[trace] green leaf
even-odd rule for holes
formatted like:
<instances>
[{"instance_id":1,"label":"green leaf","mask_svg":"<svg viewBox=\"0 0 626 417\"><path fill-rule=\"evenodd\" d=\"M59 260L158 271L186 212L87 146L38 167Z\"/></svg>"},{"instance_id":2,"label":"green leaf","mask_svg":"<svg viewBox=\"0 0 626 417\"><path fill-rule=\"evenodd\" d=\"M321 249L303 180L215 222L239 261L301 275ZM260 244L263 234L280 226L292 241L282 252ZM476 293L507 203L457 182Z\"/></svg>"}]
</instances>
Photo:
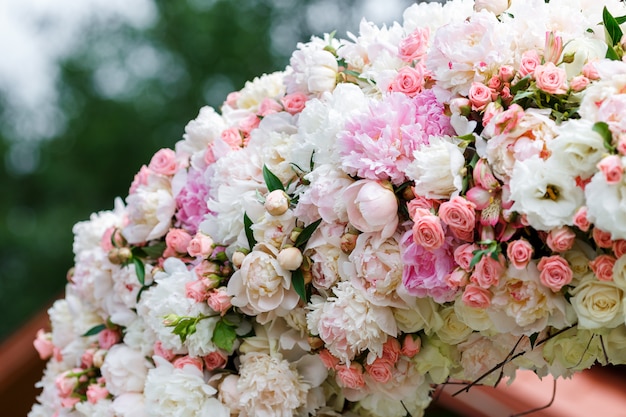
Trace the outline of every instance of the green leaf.
<instances>
[{"instance_id":1,"label":"green leaf","mask_svg":"<svg viewBox=\"0 0 626 417\"><path fill-rule=\"evenodd\" d=\"M529 86L531 81L531 77L532 76L528 75L518 81L518 82L511 86L510 91L512 95L516 95L518 91L526 90Z\"/></svg>"},{"instance_id":2,"label":"green leaf","mask_svg":"<svg viewBox=\"0 0 626 417\"><path fill-rule=\"evenodd\" d=\"M529 337L531 349L534 349L535 345L539 335L539 333L534 333L530 336Z\"/></svg>"},{"instance_id":3,"label":"green leaf","mask_svg":"<svg viewBox=\"0 0 626 417\"><path fill-rule=\"evenodd\" d=\"M298 236L294 245L295 247L300 248L306 244L319 225L323 219L318 219L318 220L306 226Z\"/></svg>"},{"instance_id":4,"label":"green leaf","mask_svg":"<svg viewBox=\"0 0 626 417\"><path fill-rule=\"evenodd\" d=\"M612 134L607 123L603 122L596 122L593 126L592 130L600 135L603 139L604 143L604 147L610 152L614 152L615 148L612 143Z\"/></svg>"},{"instance_id":5,"label":"green leaf","mask_svg":"<svg viewBox=\"0 0 626 417\"><path fill-rule=\"evenodd\" d=\"M217 347L226 351L230 352L237 337L235 327L228 324L225 321L221 320L216 323L211 340Z\"/></svg>"},{"instance_id":6,"label":"green leaf","mask_svg":"<svg viewBox=\"0 0 626 417\"><path fill-rule=\"evenodd\" d=\"M282 183L279 178L268 169L265 164L263 167L263 176L267 187L270 192L277 190L283 190L284 192L284 187Z\"/></svg>"},{"instance_id":7,"label":"green leaf","mask_svg":"<svg viewBox=\"0 0 626 417\"><path fill-rule=\"evenodd\" d=\"M489 254L490 250L477 250L473 252L474 255L470 263L469 267L472 268L481 260L484 255Z\"/></svg>"},{"instance_id":8,"label":"green leaf","mask_svg":"<svg viewBox=\"0 0 626 417\"><path fill-rule=\"evenodd\" d=\"M292 284L296 292L305 303L308 303L307 297L303 274L301 270L299 269L292 272Z\"/></svg>"},{"instance_id":9,"label":"green leaf","mask_svg":"<svg viewBox=\"0 0 626 417\"><path fill-rule=\"evenodd\" d=\"M610 46L608 46L605 58L618 61L620 60L619 56L615 50L614 47Z\"/></svg>"},{"instance_id":10,"label":"green leaf","mask_svg":"<svg viewBox=\"0 0 626 417\"><path fill-rule=\"evenodd\" d=\"M525 90L527 91L521 91L514 95L513 102L517 102L526 98L533 97L535 94L535 92L530 90Z\"/></svg>"},{"instance_id":11,"label":"green leaf","mask_svg":"<svg viewBox=\"0 0 626 417\"><path fill-rule=\"evenodd\" d=\"M244 224L245 234L249 245L249 249L252 250L256 244L257 243L254 237L251 227L253 223L246 213L244 213Z\"/></svg>"},{"instance_id":12,"label":"green leaf","mask_svg":"<svg viewBox=\"0 0 626 417\"><path fill-rule=\"evenodd\" d=\"M135 271L139 282L143 287L145 284L145 266L142 260L137 257L133 257L132 260L135 267Z\"/></svg>"},{"instance_id":13,"label":"green leaf","mask_svg":"<svg viewBox=\"0 0 626 417\"><path fill-rule=\"evenodd\" d=\"M145 246L141 248L147 257L156 259L157 258L161 257L166 247L166 243L164 242L159 242L157 243L149 246Z\"/></svg>"},{"instance_id":14,"label":"green leaf","mask_svg":"<svg viewBox=\"0 0 626 417\"><path fill-rule=\"evenodd\" d=\"M622 24L626 22L626 14L625 16L615 17L616 22L621 25Z\"/></svg>"},{"instance_id":15,"label":"green leaf","mask_svg":"<svg viewBox=\"0 0 626 417\"><path fill-rule=\"evenodd\" d=\"M99 324L101 325L97 325L88 330L88 331L81 336L85 337L95 335L106 329L108 327L104 324Z\"/></svg>"},{"instance_id":16,"label":"green leaf","mask_svg":"<svg viewBox=\"0 0 626 417\"><path fill-rule=\"evenodd\" d=\"M353 76L359 78L361 75L362 74L358 72L353 70L344 70L343 72L347 75Z\"/></svg>"},{"instance_id":17,"label":"green leaf","mask_svg":"<svg viewBox=\"0 0 626 417\"><path fill-rule=\"evenodd\" d=\"M621 40L623 33L621 29L617 20L613 17L605 6L603 10L603 22L605 29L606 38L607 44L611 47L617 45Z\"/></svg>"}]
</instances>

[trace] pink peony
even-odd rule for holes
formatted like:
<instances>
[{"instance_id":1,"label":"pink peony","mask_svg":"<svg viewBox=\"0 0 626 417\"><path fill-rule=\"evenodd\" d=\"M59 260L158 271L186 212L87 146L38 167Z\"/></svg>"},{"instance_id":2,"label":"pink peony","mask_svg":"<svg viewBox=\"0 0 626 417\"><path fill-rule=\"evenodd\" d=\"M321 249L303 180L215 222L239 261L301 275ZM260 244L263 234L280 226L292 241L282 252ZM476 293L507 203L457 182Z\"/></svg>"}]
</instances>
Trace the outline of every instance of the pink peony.
<instances>
[{"instance_id":1,"label":"pink peony","mask_svg":"<svg viewBox=\"0 0 626 417\"><path fill-rule=\"evenodd\" d=\"M456 293L456 290L448 286L445 279L454 269L456 265L452 253L452 246L447 242L438 249L431 251L425 249L413 241L413 235L412 231L408 231L403 236L400 243L402 261L404 265L402 282L408 293L414 296L421 297L431 296L437 303L441 303L453 300Z\"/></svg>"},{"instance_id":2,"label":"pink peony","mask_svg":"<svg viewBox=\"0 0 626 417\"><path fill-rule=\"evenodd\" d=\"M348 219L353 226L362 232L380 232L382 238L387 238L393 235L398 225L398 217L397 215L398 205L396 197L391 189L376 181L362 180L354 183L345 189L342 196L347 208Z\"/></svg>"},{"instance_id":3,"label":"pink peony","mask_svg":"<svg viewBox=\"0 0 626 417\"><path fill-rule=\"evenodd\" d=\"M429 135L438 136L453 134L449 119L444 112L444 107L436 98L432 91L427 90L411 98L399 93L391 93L380 101L372 101L367 111L358 114L347 121L345 125L345 130L339 133L337 143L344 171L349 174L368 179L389 180L396 185L402 184L406 179L403 171L412 160L412 153L428 142Z\"/></svg>"},{"instance_id":4,"label":"pink peony","mask_svg":"<svg viewBox=\"0 0 626 417\"><path fill-rule=\"evenodd\" d=\"M205 215L209 213L206 202L209 191L208 182L204 180L204 173L191 167L187 174L187 180L184 186L176 196L176 204L177 210L175 216L180 226L188 230L191 234L195 234L198 230L198 226L203 219Z\"/></svg>"}]
</instances>

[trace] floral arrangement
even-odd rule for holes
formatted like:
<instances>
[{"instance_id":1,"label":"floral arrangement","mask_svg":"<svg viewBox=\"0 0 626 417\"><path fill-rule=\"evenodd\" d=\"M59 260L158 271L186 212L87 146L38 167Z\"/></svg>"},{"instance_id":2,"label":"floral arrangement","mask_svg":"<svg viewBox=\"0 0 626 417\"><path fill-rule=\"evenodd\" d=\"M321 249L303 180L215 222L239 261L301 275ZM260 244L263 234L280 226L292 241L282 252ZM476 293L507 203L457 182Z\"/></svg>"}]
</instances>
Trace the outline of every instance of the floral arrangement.
<instances>
[{"instance_id":1,"label":"floral arrangement","mask_svg":"<svg viewBox=\"0 0 626 417\"><path fill-rule=\"evenodd\" d=\"M126 200L74 226L75 267L69 272L66 296L49 310L52 331L38 333L34 346L49 364L39 385L43 390L29 416L423 416L436 386L452 381L495 385L524 367L541 376L567 377L594 364L626 364L625 294L626 290L626 76L622 23L626 21L626 6L618 0L457 0L413 5L403 13L403 22L380 28L363 20L358 34L340 40L330 33L298 45L285 71L260 76L228 96L219 113L205 106L173 149L160 149L135 177Z\"/></svg>"}]
</instances>

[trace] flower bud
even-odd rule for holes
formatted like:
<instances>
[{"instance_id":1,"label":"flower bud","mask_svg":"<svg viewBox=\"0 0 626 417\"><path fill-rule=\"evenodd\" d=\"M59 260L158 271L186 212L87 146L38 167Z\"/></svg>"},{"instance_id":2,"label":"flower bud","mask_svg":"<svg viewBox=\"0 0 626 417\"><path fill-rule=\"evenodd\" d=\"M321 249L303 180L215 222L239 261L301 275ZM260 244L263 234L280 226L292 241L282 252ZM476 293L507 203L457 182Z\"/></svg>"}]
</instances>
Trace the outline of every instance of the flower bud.
<instances>
[{"instance_id":1,"label":"flower bud","mask_svg":"<svg viewBox=\"0 0 626 417\"><path fill-rule=\"evenodd\" d=\"M111 263L116 265L120 265L125 263L129 261L132 257L132 253L130 249L126 247L120 248L114 248L110 250L108 254L108 258Z\"/></svg>"},{"instance_id":2,"label":"flower bud","mask_svg":"<svg viewBox=\"0 0 626 417\"><path fill-rule=\"evenodd\" d=\"M240 268L246 255L243 252L237 251L233 253L232 257L232 261L233 265L237 268Z\"/></svg>"},{"instance_id":3,"label":"flower bud","mask_svg":"<svg viewBox=\"0 0 626 417\"><path fill-rule=\"evenodd\" d=\"M340 245L342 251L347 254L351 253L354 248L355 248L358 235L356 234L350 233L348 232L341 236Z\"/></svg>"},{"instance_id":4,"label":"flower bud","mask_svg":"<svg viewBox=\"0 0 626 417\"><path fill-rule=\"evenodd\" d=\"M307 340L312 350L316 350L319 349L324 346L324 341L320 338L319 337L309 336Z\"/></svg>"},{"instance_id":5,"label":"flower bud","mask_svg":"<svg viewBox=\"0 0 626 417\"><path fill-rule=\"evenodd\" d=\"M303 259L302 252L298 248L294 247L289 247L284 249L283 249L278 253L277 258L278 262L281 267L291 271L298 269L302 265Z\"/></svg>"},{"instance_id":6,"label":"flower bud","mask_svg":"<svg viewBox=\"0 0 626 417\"><path fill-rule=\"evenodd\" d=\"M288 195L282 190L274 190L267 195L266 200L264 206L267 212L273 216L279 216L285 213L289 208L290 200Z\"/></svg>"},{"instance_id":7,"label":"flower bud","mask_svg":"<svg viewBox=\"0 0 626 417\"><path fill-rule=\"evenodd\" d=\"M107 351L103 349L98 349L93 355L93 366L97 368L101 368L105 358Z\"/></svg>"}]
</instances>

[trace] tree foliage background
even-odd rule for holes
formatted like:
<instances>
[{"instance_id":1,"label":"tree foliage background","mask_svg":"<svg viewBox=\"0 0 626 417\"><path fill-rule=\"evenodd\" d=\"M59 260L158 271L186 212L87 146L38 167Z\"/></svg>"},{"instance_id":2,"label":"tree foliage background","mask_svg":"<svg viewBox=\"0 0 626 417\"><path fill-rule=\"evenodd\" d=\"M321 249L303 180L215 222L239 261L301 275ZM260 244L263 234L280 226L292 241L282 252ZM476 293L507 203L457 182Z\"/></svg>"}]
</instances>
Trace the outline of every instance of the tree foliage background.
<instances>
[{"instance_id":1,"label":"tree foliage background","mask_svg":"<svg viewBox=\"0 0 626 417\"><path fill-rule=\"evenodd\" d=\"M24 142L11 126L12 122L29 123L28 116L15 111L5 96L0 95L0 173L0 318L0 341L37 311L62 295L67 272L72 265L72 224L88 218L92 212L112 209L115 196L126 196L134 174L160 148L173 146L181 137L187 122L196 117L200 107L208 104L218 108L229 92L242 88L246 80L284 68L297 43L337 28L337 36L345 37L347 31L357 32L364 1L224 0L155 0L156 17L150 27L138 28L110 19L99 19L82 32L76 49L60 63L58 122L51 137L44 140ZM397 0L393 2L399 14L411 1Z\"/></svg>"}]
</instances>

